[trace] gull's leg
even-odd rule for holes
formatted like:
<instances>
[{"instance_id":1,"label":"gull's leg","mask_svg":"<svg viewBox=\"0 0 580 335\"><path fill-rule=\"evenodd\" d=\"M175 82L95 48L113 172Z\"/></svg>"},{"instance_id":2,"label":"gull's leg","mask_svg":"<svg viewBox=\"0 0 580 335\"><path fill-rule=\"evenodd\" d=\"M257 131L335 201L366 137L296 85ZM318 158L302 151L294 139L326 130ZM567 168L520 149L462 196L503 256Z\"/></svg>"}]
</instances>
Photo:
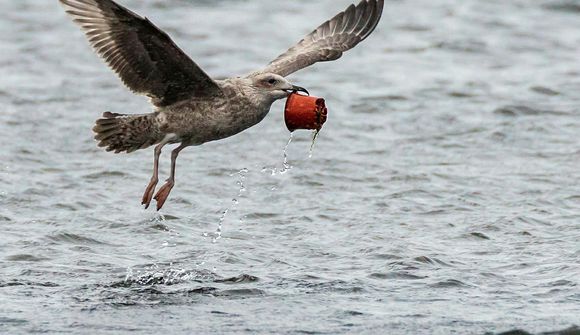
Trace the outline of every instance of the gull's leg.
<instances>
[{"instance_id":1,"label":"gull's leg","mask_svg":"<svg viewBox=\"0 0 580 335\"><path fill-rule=\"evenodd\" d=\"M145 205L146 210L148 208L153 197L154 191L158 181L159 160L161 153L162 149L167 143L165 140L155 147L154 152L154 165L153 174L149 183L144 193L142 200L142 205Z\"/></svg>"},{"instance_id":2,"label":"gull's leg","mask_svg":"<svg viewBox=\"0 0 580 335\"><path fill-rule=\"evenodd\" d=\"M166 182L159 190L155 196L155 200L157 201L157 210L159 211L163 206L171 191L174 186L175 180L176 160L180 151L184 149L188 145L182 144L172 151L171 158L171 172L169 177Z\"/></svg>"}]
</instances>

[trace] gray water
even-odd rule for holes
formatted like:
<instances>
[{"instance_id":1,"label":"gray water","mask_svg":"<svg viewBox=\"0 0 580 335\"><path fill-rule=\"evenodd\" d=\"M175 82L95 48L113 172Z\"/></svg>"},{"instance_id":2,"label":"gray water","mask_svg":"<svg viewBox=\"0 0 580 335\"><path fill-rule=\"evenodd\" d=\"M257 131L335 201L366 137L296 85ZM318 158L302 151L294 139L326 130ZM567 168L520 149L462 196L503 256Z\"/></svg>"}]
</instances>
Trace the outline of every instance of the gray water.
<instances>
[{"instance_id":1,"label":"gray water","mask_svg":"<svg viewBox=\"0 0 580 335\"><path fill-rule=\"evenodd\" d=\"M152 172L152 151L146 150L129 155L114 155L97 148L90 128L102 112L141 113L151 110L145 99L132 95L92 52L82 34L53 0L0 0L0 182L0 333L117 333L378 334L491 334L517 328L537 333L580 325L580 3L576 1L430 0L387 1L383 20L371 38L333 64L321 64L291 76L292 81L327 99L330 116L309 157L312 133L298 131L288 148L286 168L283 150L290 136L283 123L283 102L276 103L263 123L235 137L185 150L179 158L176 187L161 214L141 208L140 199ZM259 1L125 0L121 2L161 26L210 74L217 77L246 73L259 68L350 2L346 0ZM168 175L168 149L162 159L163 176Z\"/></svg>"}]
</instances>

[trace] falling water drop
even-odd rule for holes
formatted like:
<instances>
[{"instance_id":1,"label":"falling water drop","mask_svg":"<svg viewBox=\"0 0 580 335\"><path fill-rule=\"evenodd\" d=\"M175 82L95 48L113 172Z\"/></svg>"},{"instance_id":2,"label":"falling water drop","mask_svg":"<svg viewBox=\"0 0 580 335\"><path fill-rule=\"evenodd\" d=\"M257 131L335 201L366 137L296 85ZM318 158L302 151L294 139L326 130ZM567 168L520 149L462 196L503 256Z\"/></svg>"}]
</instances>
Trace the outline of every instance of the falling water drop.
<instances>
[{"instance_id":1,"label":"falling water drop","mask_svg":"<svg viewBox=\"0 0 580 335\"><path fill-rule=\"evenodd\" d=\"M223 225L227 216L229 212L235 210L239 203L238 197L239 199L246 191L246 187L244 183L246 176L246 174L250 171L246 168L240 170L235 174L230 175L233 176L237 174L239 180L235 183L239 186L239 189L236 197L231 200L231 204L229 208L227 208L223 211L218 223L218 226L214 234L213 233L212 243L216 243L222 237Z\"/></svg>"},{"instance_id":2,"label":"falling water drop","mask_svg":"<svg viewBox=\"0 0 580 335\"><path fill-rule=\"evenodd\" d=\"M288 151L289 147L292 142L294 137L293 133L290 133L290 136L285 146L284 145L282 168L279 168L275 166L273 167L265 166L261 171L264 173L269 173L273 176L280 174L284 174L293 167L291 165L289 162L288 157Z\"/></svg>"},{"instance_id":3,"label":"falling water drop","mask_svg":"<svg viewBox=\"0 0 580 335\"><path fill-rule=\"evenodd\" d=\"M294 133L292 132L286 145L284 148L283 156L284 156L283 164L283 168L280 170L280 174L284 174L292 168L288 161L288 149L292 141L293 141Z\"/></svg>"}]
</instances>

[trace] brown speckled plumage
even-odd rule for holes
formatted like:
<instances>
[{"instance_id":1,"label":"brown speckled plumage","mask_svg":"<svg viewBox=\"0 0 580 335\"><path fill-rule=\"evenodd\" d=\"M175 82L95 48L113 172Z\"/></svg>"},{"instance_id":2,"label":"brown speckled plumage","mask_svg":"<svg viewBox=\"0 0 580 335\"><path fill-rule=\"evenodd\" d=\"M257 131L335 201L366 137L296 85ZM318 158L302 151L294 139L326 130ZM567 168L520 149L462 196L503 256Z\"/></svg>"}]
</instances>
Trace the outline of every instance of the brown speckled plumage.
<instances>
[{"instance_id":1,"label":"brown speckled plumage","mask_svg":"<svg viewBox=\"0 0 580 335\"><path fill-rule=\"evenodd\" d=\"M128 88L136 93L148 96L156 109L153 113L141 115L128 115L105 112L93 128L100 146L116 153L131 152L155 145L154 173L143 197L143 203L148 207L152 199L158 179L158 163L162 148L168 144L181 143L171 154L171 174L166 183L155 196L158 210L163 206L174 184L175 164L179 152L186 147L232 136L260 122L268 113L273 102L287 97L290 92L303 89L290 83L283 77L318 62L336 60L344 53L368 37L379 23L385 0L362 0L357 6L353 5L322 25L263 69L245 76L214 81L174 43L169 36L146 19L111 0L60 0L75 22L81 26L93 48L118 75Z\"/></svg>"}]
</instances>

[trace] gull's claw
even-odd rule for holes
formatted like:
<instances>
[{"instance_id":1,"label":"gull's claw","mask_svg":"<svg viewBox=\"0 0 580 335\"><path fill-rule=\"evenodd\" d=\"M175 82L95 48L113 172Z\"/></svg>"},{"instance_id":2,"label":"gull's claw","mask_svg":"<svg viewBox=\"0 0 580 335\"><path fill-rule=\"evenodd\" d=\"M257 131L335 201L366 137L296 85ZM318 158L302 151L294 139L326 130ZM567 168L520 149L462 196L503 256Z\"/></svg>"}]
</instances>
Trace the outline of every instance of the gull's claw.
<instances>
[{"instance_id":1,"label":"gull's claw","mask_svg":"<svg viewBox=\"0 0 580 335\"><path fill-rule=\"evenodd\" d=\"M149 207L154 194L156 185L157 185L158 181L157 179L151 179L151 180L146 189L143 196L142 201L142 205L145 205L145 210Z\"/></svg>"},{"instance_id":2,"label":"gull's claw","mask_svg":"<svg viewBox=\"0 0 580 335\"><path fill-rule=\"evenodd\" d=\"M168 197L171 191L174 186L174 182L170 180L168 180L159 190L155 196L154 198L157 202L157 211L158 211L162 208Z\"/></svg>"}]
</instances>

